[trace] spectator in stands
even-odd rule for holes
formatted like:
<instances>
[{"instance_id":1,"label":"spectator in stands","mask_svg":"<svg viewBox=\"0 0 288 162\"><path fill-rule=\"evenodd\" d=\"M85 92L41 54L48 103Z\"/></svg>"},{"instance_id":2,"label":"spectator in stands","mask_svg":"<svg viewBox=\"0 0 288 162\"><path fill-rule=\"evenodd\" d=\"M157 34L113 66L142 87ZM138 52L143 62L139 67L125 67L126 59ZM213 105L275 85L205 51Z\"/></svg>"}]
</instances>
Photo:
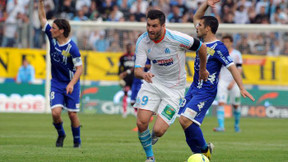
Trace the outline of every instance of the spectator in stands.
<instances>
[{"instance_id":1,"label":"spectator in stands","mask_svg":"<svg viewBox=\"0 0 288 162\"><path fill-rule=\"evenodd\" d=\"M57 10L56 13L58 16L56 17L60 18L58 17L65 19L72 20L75 15L76 11L75 7L75 3L71 0L62 0L64 1L60 1L58 12Z\"/></svg>"},{"instance_id":2,"label":"spectator in stands","mask_svg":"<svg viewBox=\"0 0 288 162\"><path fill-rule=\"evenodd\" d=\"M249 23L249 20L247 10L244 5L240 5L236 11L235 14L234 20L236 24L245 24Z\"/></svg>"},{"instance_id":3,"label":"spectator in stands","mask_svg":"<svg viewBox=\"0 0 288 162\"><path fill-rule=\"evenodd\" d=\"M176 23L181 23L182 21L182 16L183 16L178 6L177 5L173 5L172 7L171 5L172 11L167 17L169 21L169 22Z\"/></svg>"},{"instance_id":4,"label":"spectator in stands","mask_svg":"<svg viewBox=\"0 0 288 162\"><path fill-rule=\"evenodd\" d=\"M249 46L247 36L243 35L242 34L240 41L237 46L236 48L240 50L239 51L243 54L252 54L250 44Z\"/></svg>"},{"instance_id":5,"label":"spectator in stands","mask_svg":"<svg viewBox=\"0 0 288 162\"><path fill-rule=\"evenodd\" d=\"M288 42L287 40L284 44L282 49L281 52L282 55L288 56Z\"/></svg>"},{"instance_id":6,"label":"spectator in stands","mask_svg":"<svg viewBox=\"0 0 288 162\"><path fill-rule=\"evenodd\" d=\"M266 12L266 7L265 6L261 6L260 11L260 13L256 15L255 19L255 23L258 24L260 24L268 20L269 23L269 16Z\"/></svg>"},{"instance_id":7,"label":"spectator in stands","mask_svg":"<svg viewBox=\"0 0 288 162\"><path fill-rule=\"evenodd\" d=\"M19 68L16 80L17 83L27 83L32 84L34 82L35 76L35 72L33 66L31 66L26 58L23 58L22 62L22 66Z\"/></svg>"},{"instance_id":8,"label":"spectator in stands","mask_svg":"<svg viewBox=\"0 0 288 162\"><path fill-rule=\"evenodd\" d=\"M95 47L96 51L100 52L104 52L108 49L109 45L109 41L105 38L105 32L100 32L100 36L99 38L95 43Z\"/></svg>"}]
</instances>

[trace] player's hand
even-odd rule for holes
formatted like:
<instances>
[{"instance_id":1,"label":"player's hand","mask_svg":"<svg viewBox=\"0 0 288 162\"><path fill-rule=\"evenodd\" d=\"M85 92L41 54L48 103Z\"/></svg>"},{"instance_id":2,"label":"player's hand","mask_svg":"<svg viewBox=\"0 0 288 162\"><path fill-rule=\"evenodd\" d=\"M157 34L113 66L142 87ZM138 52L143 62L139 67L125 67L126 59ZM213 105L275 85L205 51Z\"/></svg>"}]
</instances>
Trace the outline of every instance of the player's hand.
<instances>
[{"instance_id":1,"label":"player's hand","mask_svg":"<svg viewBox=\"0 0 288 162\"><path fill-rule=\"evenodd\" d=\"M73 84L69 83L66 88L66 94L71 94L73 92L74 86Z\"/></svg>"},{"instance_id":2,"label":"player's hand","mask_svg":"<svg viewBox=\"0 0 288 162\"><path fill-rule=\"evenodd\" d=\"M123 71L125 72L120 73L119 78L122 79L126 77L127 76L127 72Z\"/></svg>"},{"instance_id":3,"label":"player's hand","mask_svg":"<svg viewBox=\"0 0 288 162\"><path fill-rule=\"evenodd\" d=\"M247 91L247 90L244 89L240 90L241 94L244 98L248 97L253 101L255 101L254 97Z\"/></svg>"},{"instance_id":4,"label":"player's hand","mask_svg":"<svg viewBox=\"0 0 288 162\"><path fill-rule=\"evenodd\" d=\"M149 72L145 72L143 78L146 82L151 83L152 83L152 79L154 76L155 75Z\"/></svg>"},{"instance_id":5,"label":"player's hand","mask_svg":"<svg viewBox=\"0 0 288 162\"><path fill-rule=\"evenodd\" d=\"M220 2L220 0L207 0L208 5L213 8L214 8L216 3Z\"/></svg>"},{"instance_id":6,"label":"player's hand","mask_svg":"<svg viewBox=\"0 0 288 162\"><path fill-rule=\"evenodd\" d=\"M235 83L235 82L232 81L228 86L227 89L230 90L232 89Z\"/></svg>"},{"instance_id":7,"label":"player's hand","mask_svg":"<svg viewBox=\"0 0 288 162\"><path fill-rule=\"evenodd\" d=\"M206 70L200 70L199 73L199 80L202 81L200 80L207 81L209 76L209 72L205 69Z\"/></svg>"}]
</instances>

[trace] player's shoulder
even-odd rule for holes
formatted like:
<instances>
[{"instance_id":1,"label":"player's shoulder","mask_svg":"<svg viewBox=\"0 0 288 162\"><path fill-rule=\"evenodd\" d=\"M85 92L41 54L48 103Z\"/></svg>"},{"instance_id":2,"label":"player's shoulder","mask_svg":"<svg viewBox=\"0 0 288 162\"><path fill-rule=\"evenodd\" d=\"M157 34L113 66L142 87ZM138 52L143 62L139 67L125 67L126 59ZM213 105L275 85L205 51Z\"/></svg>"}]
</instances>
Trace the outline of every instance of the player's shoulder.
<instances>
[{"instance_id":1,"label":"player's shoulder","mask_svg":"<svg viewBox=\"0 0 288 162\"><path fill-rule=\"evenodd\" d=\"M148 43L146 42L150 40L148 36L148 32L145 32L141 34L138 38L136 44L136 46L140 44L145 43L143 44Z\"/></svg>"},{"instance_id":2,"label":"player's shoulder","mask_svg":"<svg viewBox=\"0 0 288 162\"><path fill-rule=\"evenodd\" d=\"M234 50L232 52L237 55L242 55L240 51L236 49L232 49Z\"/></svg>"},{"instance_id":3,"label":"player's shoulder","mask_svg":"<svg viewBox=\"0 0 288 162\"><path fill-rule=\"evenodd\" d=\"M188 39L193 39L193 37L188 35L188 34L183 33L175 30L171 30L166 28L166 37L171 39L174 40L179 40L177 41Z\"/></svg>"}]
</instances>

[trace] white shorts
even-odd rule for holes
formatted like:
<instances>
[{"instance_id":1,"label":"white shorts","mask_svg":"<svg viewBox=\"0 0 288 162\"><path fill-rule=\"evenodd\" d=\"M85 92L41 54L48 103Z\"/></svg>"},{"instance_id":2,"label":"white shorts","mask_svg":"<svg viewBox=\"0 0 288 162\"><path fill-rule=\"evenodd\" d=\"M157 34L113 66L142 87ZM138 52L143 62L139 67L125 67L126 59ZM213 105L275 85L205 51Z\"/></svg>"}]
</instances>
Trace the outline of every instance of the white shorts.
<instances>
[{"instance_id":1,"label":"white shorts","mask_svg":"<svg viewBox=\"0 0 288 162\"><path fill-rule=\"evenodd\" d=\"M136 102L133 107L137 108L147 110L157 113L168 125L170 125L174 122L179 109L183 99L185 91L185 89L176 89L168 88L158 83L152 82L154 83L148 83L144 81L144 82L137 96Z\"/></svg>"},{"instance_id":2,"label":"white shorts","mask_svg":"<svg viewBox=\"0 0 288 162\"><path fill-rule=\"evenodd\" d=\"M230 101L229 103L233 105L240 105L241 101L241 95L240 90L236 82L231 90L228 90L228 85L229 87L230 82L227 82L220 79L218 84L218 88L217 97L218 102L226 103L227 105L228 101L228 97L230 96Z\"/></svg>"}]
</instances>

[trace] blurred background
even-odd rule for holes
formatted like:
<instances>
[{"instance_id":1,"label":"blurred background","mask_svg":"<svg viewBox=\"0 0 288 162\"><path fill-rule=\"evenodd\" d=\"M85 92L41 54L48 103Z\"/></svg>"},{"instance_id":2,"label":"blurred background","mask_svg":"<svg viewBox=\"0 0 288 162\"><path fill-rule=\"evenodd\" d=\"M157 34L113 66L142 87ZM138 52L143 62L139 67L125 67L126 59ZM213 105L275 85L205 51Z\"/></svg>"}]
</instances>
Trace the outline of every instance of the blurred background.
<instances>
[{"instance_id":1,"label":"blurred background","mask_svg":"<svg viewBox=\"0 0 288 162\"><path fill-rule=\"evenodd\" d=\"M85 69L81 79L82 88L81 103L81 111L85 113L114 114L121 114L122 108L121 101L121 89L119 85L118 68L119 57L126 52L125 45L129 43L135 43L139 35L145 31L145 15L150 8L160 8L166 15L168 28L179 30L195 37L196 33L193 24L193 15L203 0L156 0L152 1L146 0L45 0L45 7L47 19L64 18L69 20L72 26L71 39L77 43L82 55ZM242 116L251 117L288 118L288 104L285 99L288 99L288 19L288 0L223 0L214 8L208 10L207 15L216 16L221 24L217 35L218 39L227 34L233 35L234 41L234 47L242 53L243 59L243 71L242 75L245 86L254 96L257 101L253 102L242 98ZM0 0L0 112L31 112L41 113L50 111L47 90L46 80L50 80L47 74L47 42L45 36L41 31L37 8L38 0ZM195 53L188 53L186 64L188 87L192 81ZM25 64L31 66L32 72L21 81L18 73ZM228 104L225 108L225 117L232 117L232 111ZM215 115L214 109L210 109L209 115ZM129 106L129 114L133 115L133 109Z\"/></svg>"}]
</instances>

